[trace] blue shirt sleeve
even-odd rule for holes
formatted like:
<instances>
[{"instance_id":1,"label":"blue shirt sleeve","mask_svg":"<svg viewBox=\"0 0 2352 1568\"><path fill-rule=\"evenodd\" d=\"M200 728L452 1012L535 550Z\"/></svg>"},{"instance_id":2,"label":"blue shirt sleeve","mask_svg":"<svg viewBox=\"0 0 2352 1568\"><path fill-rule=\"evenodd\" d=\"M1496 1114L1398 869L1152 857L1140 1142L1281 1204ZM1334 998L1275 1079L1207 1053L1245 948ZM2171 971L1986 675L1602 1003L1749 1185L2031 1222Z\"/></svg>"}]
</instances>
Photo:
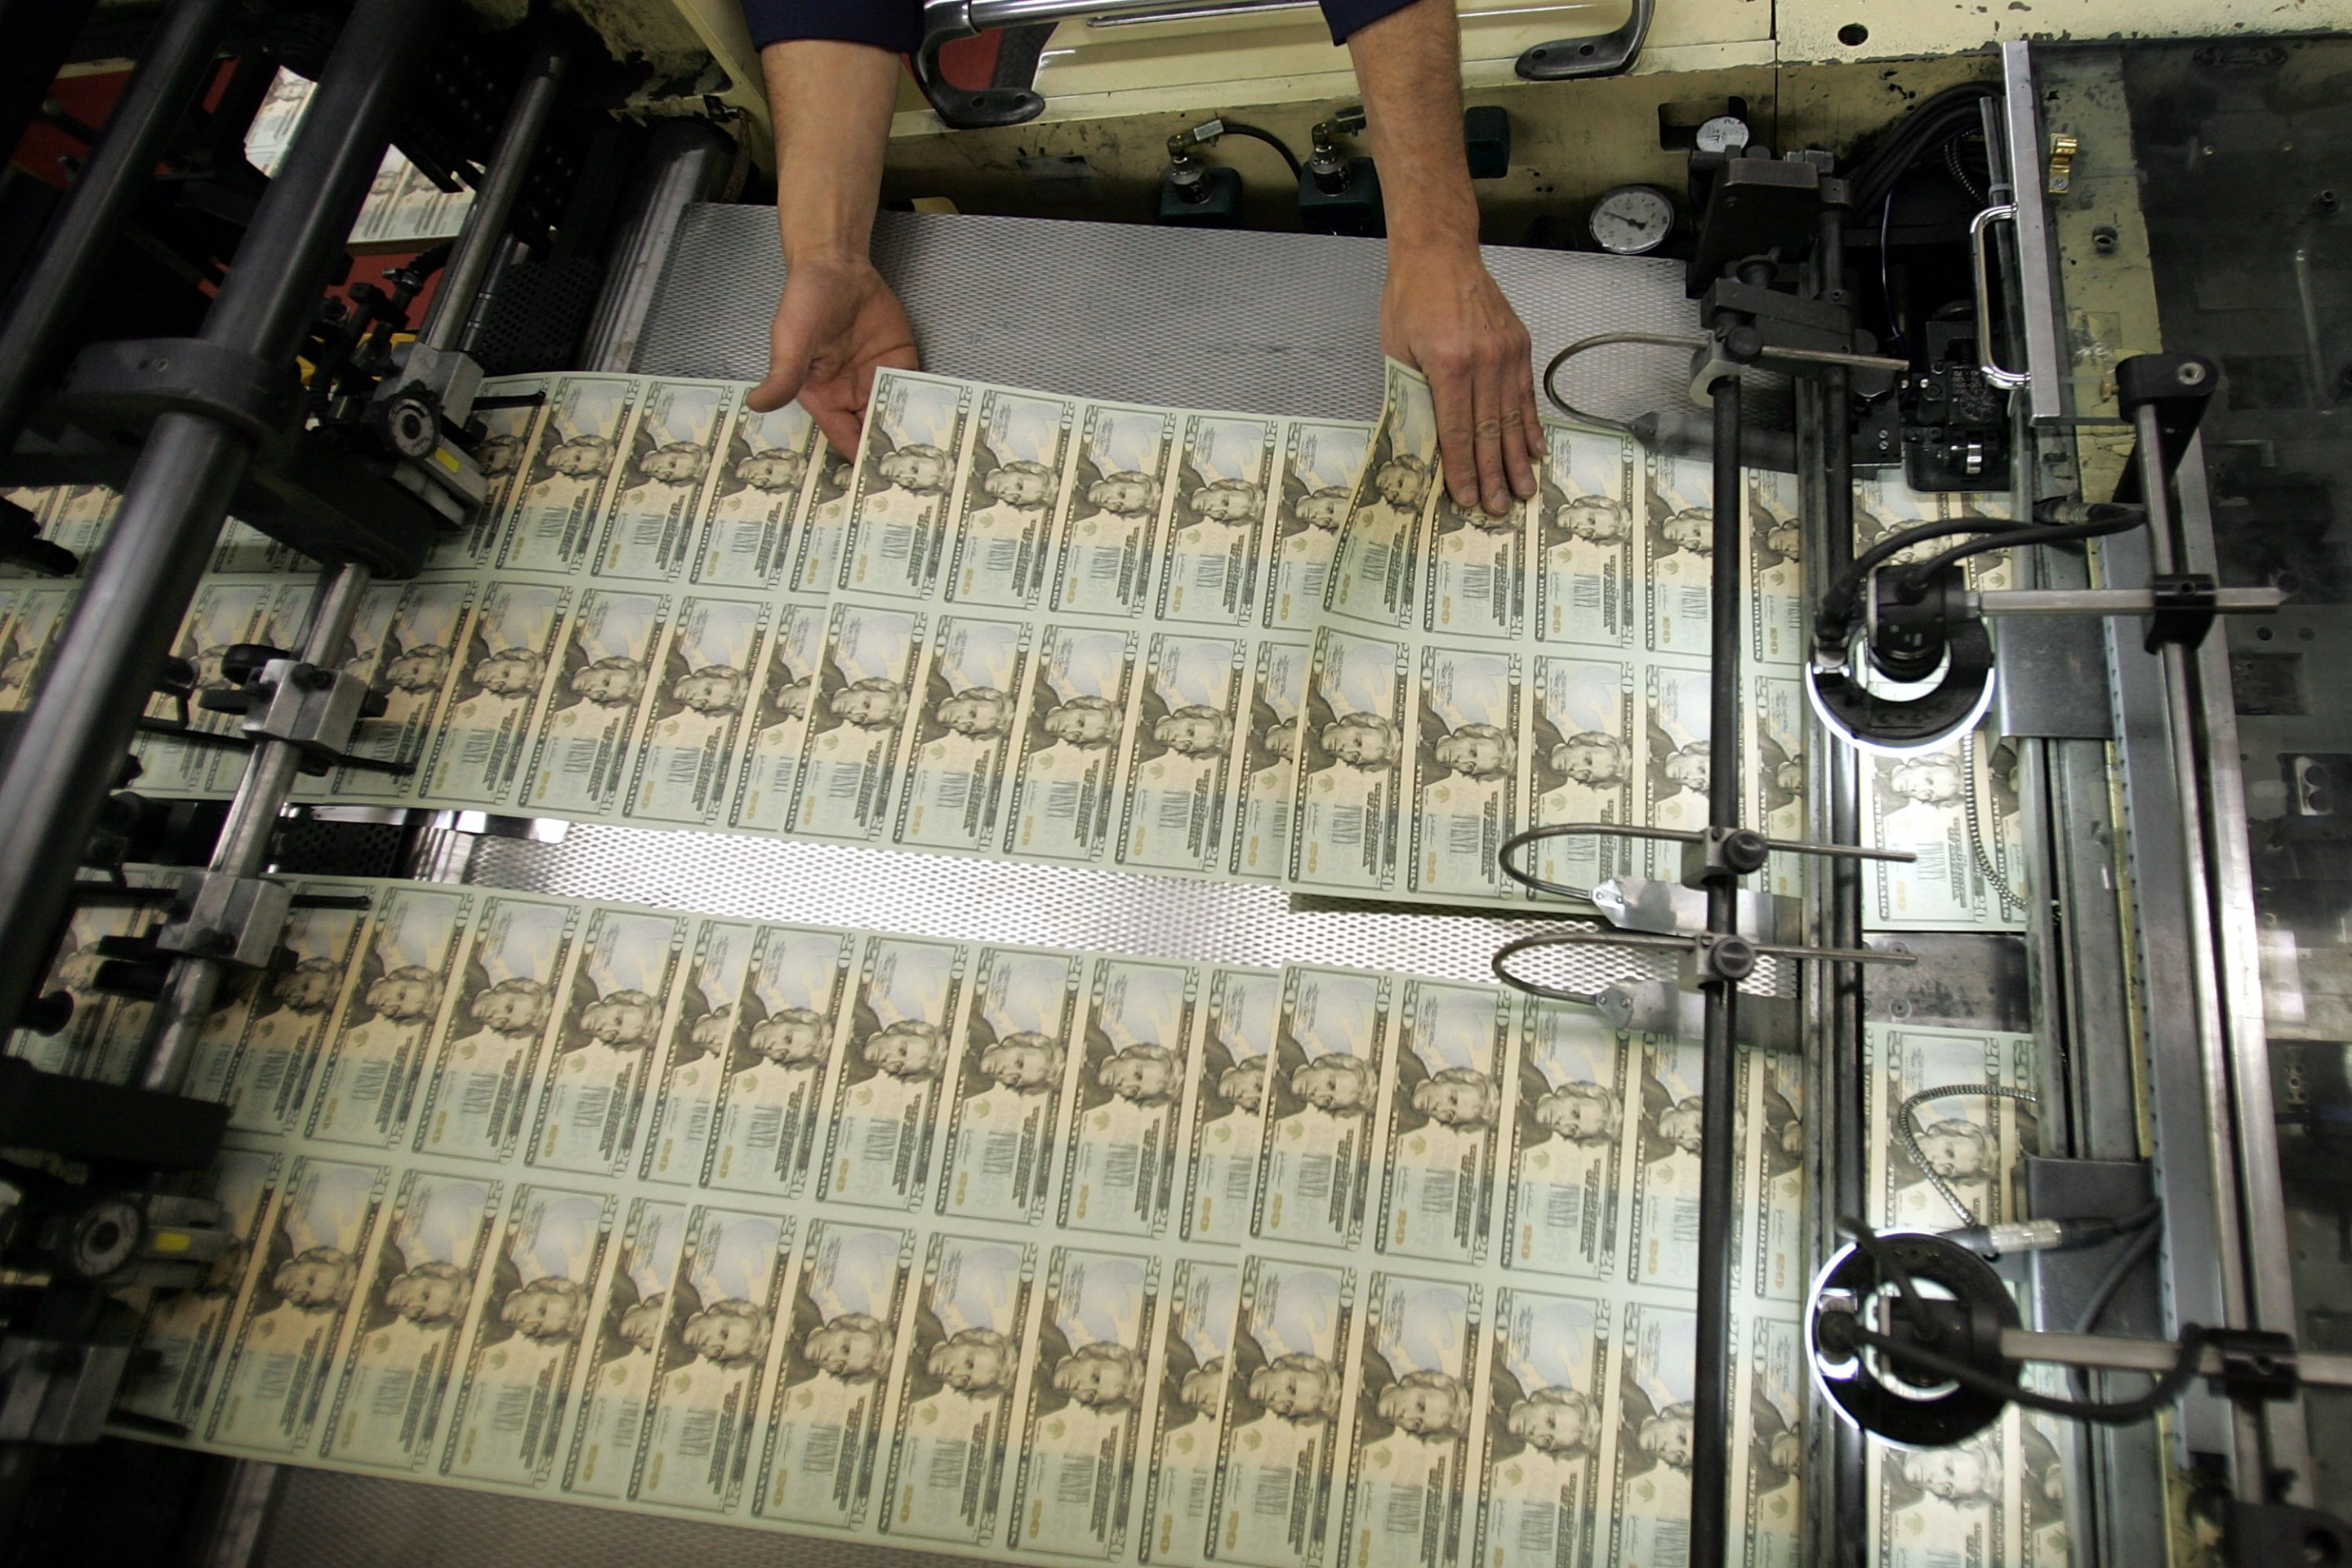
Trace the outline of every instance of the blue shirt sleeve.
<instances>
[{"instance_id":1,"label":"blue shirt sleeve","mask_svg":"<svg viewBox=\"0 0 2352 1568\"><path fill-rule=\"evenodd\" d=\"M920 0L741 0L754 47L793 39L823 38L864 43L904 54L914 53L920 45ZM1414 0L1320 0L1334 44L1343 44L1353 32L1412 4Z\"/></svg>"},{"instance_id":2,"label":"blue shirt sleeve","mask_svg":"<svg viewBox=\"0 0 2352 1568\"><path fill-rule=\"evenodd\" d=\"M742 0L744 14L755 48L783 41L819 38L867 44L900 54L913 54L920 47L920 0Z\"/></svg>"},{"instance_id":3,"label":"blue shirt sleeve","mask_svg":"<svg viewBox=\"0 0 2352 1568\"><path fill-rule=\"evenodd\" d=\"M1343 45L1354 32L1370 24L1404 8L1415 0L1321 0L1321 8L1335 45Z\"/></svg>"}]
</instances>

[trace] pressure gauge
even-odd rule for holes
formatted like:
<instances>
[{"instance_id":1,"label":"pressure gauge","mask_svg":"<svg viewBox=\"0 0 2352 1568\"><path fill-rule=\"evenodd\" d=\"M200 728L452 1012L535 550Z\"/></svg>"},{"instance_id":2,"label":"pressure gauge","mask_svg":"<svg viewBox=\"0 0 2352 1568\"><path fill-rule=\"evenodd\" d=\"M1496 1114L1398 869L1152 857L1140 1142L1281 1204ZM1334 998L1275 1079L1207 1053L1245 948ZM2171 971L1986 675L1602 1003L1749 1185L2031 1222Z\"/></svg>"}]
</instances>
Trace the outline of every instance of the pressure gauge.
<instances>
[{"instance_id":1,"label":"pressure gauge","mask_svg":"<svg viewBox=\"0 0 2352 1568\"><path fill-rule=\"evenodd\" d=\"M1735 154L1746 148L1752 137L1748 126L1738 116L1727 114L1711 118L1700 125L1696 132L1695 142L1697 151L1709 153Z\"/></svg>"},{"instance_id":2,"label":"pressure gauge","mask_svg":"<svg viewBox=\"0 0 2352 1568\"><path fill-rule=\"evenodd\" d=\"M1613 254L1632 256L1650 254L1664 243L1672 231L1675 210L1665 194L1652 186L1633 184L1619 187L1601 196L1592 208L1588 222L1594 241L1603 249Z\"/></svg>"}]
</instances>

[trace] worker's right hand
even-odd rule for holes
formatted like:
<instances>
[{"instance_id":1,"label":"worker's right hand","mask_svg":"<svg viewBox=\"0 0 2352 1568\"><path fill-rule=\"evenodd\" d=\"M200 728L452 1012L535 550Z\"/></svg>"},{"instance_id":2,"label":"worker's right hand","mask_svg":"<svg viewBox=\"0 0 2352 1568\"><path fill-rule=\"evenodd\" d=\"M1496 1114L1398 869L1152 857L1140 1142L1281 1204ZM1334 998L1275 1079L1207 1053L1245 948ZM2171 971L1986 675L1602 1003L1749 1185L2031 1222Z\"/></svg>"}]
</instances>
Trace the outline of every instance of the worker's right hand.
<instances>
[{"instance_id":1,"label":"worker's right hand","mask_svg":"<svg viewBox=\"0 0 2352 1568\"><path fill-rule=\"evenodd\" d=\"M748 395L747 405L757 412L773 411L796 396L832 445L845 455L856 451L876 372L881 368L919 369L919 358L911 325L899 301L868 260L800 259L792 265L772 329L771 363L766 378Z\"/></svg>"}]
</instances>

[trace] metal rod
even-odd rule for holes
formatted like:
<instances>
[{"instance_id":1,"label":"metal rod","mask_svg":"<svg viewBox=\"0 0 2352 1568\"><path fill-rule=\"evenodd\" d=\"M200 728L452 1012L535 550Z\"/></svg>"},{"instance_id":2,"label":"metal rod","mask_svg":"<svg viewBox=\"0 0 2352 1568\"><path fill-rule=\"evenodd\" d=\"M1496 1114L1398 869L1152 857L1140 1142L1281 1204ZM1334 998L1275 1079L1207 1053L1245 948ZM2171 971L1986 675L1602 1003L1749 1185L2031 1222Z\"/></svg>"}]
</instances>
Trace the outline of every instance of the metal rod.
<instances>
[{"instance_id":1,"label":"metal rod","mask_svg":"<svg viewBox=\"0 0 2352 1568\"><path fill-rule=\"evenodd\" d=\"M119 514L52 657L49 670L0 768L0 1020L14 1019L41 979L41 964L67 913L78 850L87 842L251 456L247 437L204 416L174 413L159 417L130 477ZM359 0L335 47L285 163L267 190L204 327L206 339L287 366L316 311L330 258L337 254L385 147L390 115L439 6L413 0Z\"/></svg>"},{"instance_id":2,"label":"metal rod","mask_svg":"<svg viewBox=\"0 0 2352 1568\"><path fill-rule=\"evenodd\" d=\"M1859 965L1828 964L1819 970L1825 990L1825 1058L1820 1067L1823 1111L1819 1127L1808 1131L1826 1147L1823 1197L1811 1210L1818 1219L1864 1213L1866 1130L1863 1089L1864 972ZM1831 368L1820 377L1823 470L1818 558L1808 572L1809 598L1852 563L1853 540L1851 377L1843 368ZM1865 1457L1861 1432L1843 1421L1810 1423L1814 1431L1826 1430L1828 1449L1820 1467L1830 1474L1822 1517L1834 1568L1857 1568L1865 1559L1868 1533ZM1825 753L1812 774L1824 784L1827 840L1843 846L1860 843L1858 755L1852 747L1818 744L1813 749ZM1841 858L1826 867L1826 945L1850 949L1862 945L1862 865ZM1843 302L1843 209L1831 208L1824 216L1824 258L1816 262ZM1831 1246L1825 1223L1812 1240L1816 1258Z\"/></svg>"},{"instance_id":3,"label":"metal rod","mask_svg":"<svg viewBox=\"0 0 2352 1568\"><path fill-rule=\"evenodd\" d=\"M1092 16L1087 20L1088 28L1110 28L1159 23L1222 18L1264 13L1311 9L1318 0L1223 0L1217 3L1189 6L1164 6L1144 11Z\"/></svg>"},{"instance_id":4,"label":"metal rod","mask_svg":"<svg viewBox=\"0 0 2352 1568\"><path fill-rule=\"evenodd\" d=\"M542 42L534 52L485 168L484 178L468 210L417 340L428 349L454 350L506 229L568 67L568 56L552 42Z\"/></svg>"},{"instance_id":5,"label":"metal rod","mask_svg":"<svg viewBox=\"0 0 2352 1568\"><path fill-rule=\"evenodd\" d=\"M1979 614L1989 616L2097 616L2147 615L2155 609L2153 590L2111 588L2107 589L2040 589L1994 590L1967 595L1965 601ZM2218 614L2261 613L2280 608L2288 597L2283 590L2271 587L2221 588L2216 590L2214 608Z\"/></svg>"},{"instance_id":6,"label":"metal rod","mask_svg":"<svg viewBox=\"0 0 2352 1568\"><path fill-rule=\"evenodd\" d=\"M217 47L238 6L234 0L181 0L166 15L152 47L135 69L103 132L68 193L0 330L0 453L12 447L59 335L76 319L88 289L99 274L98 254L117 235L124 216L141 195L203 84L209 79Z\"/></svg>"},{"instance_id":7,"label":"metal rod","mask_svg":"<svg viewBox=\"0 0 2352 1568\"><path fill-rule=\"evenodd\" d=\"M2306 244L2297 246L2293 254L2293 266L2299 302L2312 408L2325 410L2330 407L2335 398L2328 379L2326 358L2312 273L2311 246Z\"/></svg>"},{"instance_id":8,"label":"metal rod","mask_svg":"<svg viewBox=\"0 0 2352 1568\"><path fill-rule=\"evenodd\" d=\"M2179 1359L2180 1347L2172 1342L2104 1335L2003 1330L2000 1338L2000 1352L2003 1359L2156 1373L2169 1371ZM2297 1352L2294 1362L2297 1378L2302 1384L2332 1387L2352 1387L2352 1356ZM2216 1377L2222 1373L2224 1359L2220 1348L2207 1345L2197 1361L2200 1376Z\"/></svg>"},{"instance_id":9,"label":"metal rod","mask_svg":"<svg viewBox=\"0 0 2352 1568\"><path fill-rule=\"evenodd\" d=\"M2240 744L2225 638L2210 637L2186 657L2210 829L2209 871L2217 968L2217 1005L2224 1025L2244 1233L2249 1312L2254 1329L2293 1334L2298 1328L2293 1267L2294 1252L2281 1186L2267 1020ZM2266 1402L2260 1409L2265 1470L2273 1496L2308 1507L2315 1494L2305 1409L2299 1401ZM2210 503L2200 437L2192 437L2177 479L2184 564L2200 571L2211 567Z\"/></svg>"},{"instance_id":10,"label":"metal rod","mask_svg":"<svg viewBox=\"0 0 2352 1568\"><path fill-rule=\"evenodd\" d=\"M1729 981L1713 980L1704 984L1703 1060L1690 1554L1691 1568L1722 1568L1729 1542L1730 1367L1734 1327L1731 1307L1737 1165L1735 1140L1737 989ZM1741 386L1737 375L1720 378L1711 387L1714 424L1711 693L1709 804L1712 827L1736 828L1739 816L1738 724L1742 628ZM1726 874L1710 879L1706 889L1708 931L1728 935L1737 930L1738 881Z\"/></svg>"},{"instance_id":11,"label":"metal rod","mask_svg":"<svg viewBox=\"0 0 2352 1568\"><path fill-rule=\"evenodd\" d=\"M2240 1328L2249 1324L2243 1239L2237 1200L2239 1186L2227 1053L2218 994L2218 960L2212 927L2207 850L2202 824L2205 809L2186 650L2179 643L2166 643L2161 649L2168 759L2179 812L2184 935L2194 1048L2200 1073L2206 1151L2213 1179L2212 1221L2224 1327ZM2153 572L2160 577L2178 572L2180 552L2168 475L2164 465L2160 409L2151 402L2136 410L2138 475L2148 516L2147 535ZM2261 1500L2267 1491L2261 1428L2251 1412L2235 1405L2231 1414L2238 1447L2231 1484L2242 1500ZM2151 1039L2150 1050L2168 1049L2168 1041Z\"/></svg>"},{"instance_id":12,"label":"metal rod","mask_svg":"<svg viewBox=\"0 0 2352 1568\"><path fill-rule=\"evenodd\" d=\"M297 782L302 752L290 742L264 739L253 748L216 841L209 869L231 877L253 877L265 868L278 818ZM203 1028L213 1010L226 967L210 957L183 957L173 962L164 991L151 1014L142 1049L141 1085L167 1094L180 1089ZM299 656L304 662L333 668L339 649L348 637L371 575L366 567L345 563L328 569L313 595Z\"/></svg>"}]
</instances>

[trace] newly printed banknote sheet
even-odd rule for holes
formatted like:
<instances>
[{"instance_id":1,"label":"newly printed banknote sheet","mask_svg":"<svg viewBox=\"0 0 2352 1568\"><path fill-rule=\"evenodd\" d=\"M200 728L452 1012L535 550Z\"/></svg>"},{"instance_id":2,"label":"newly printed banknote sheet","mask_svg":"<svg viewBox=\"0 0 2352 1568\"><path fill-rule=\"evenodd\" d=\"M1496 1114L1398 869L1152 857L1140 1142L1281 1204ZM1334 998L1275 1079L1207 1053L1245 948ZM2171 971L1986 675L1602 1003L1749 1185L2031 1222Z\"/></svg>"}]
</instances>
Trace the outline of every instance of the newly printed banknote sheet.
<instances>
[{"instance_id":1,"label":"newly printed banknote sheet","mask_svg":"<svg viewBox=\"0 0 2352 1568\"><path fill-rule=\"evenodd\" d=\"M1023 1562L1662 1564L1681 1561L1688 1503L1701 1063L1696 1044L1615 1033L1595 1011L1485 986L1314 966L1275 971L803 927L424 883L303 882L286 966L213 1017L191 1086L234 1107L230 1146L210 1181L240 1241L202 1289L148 1303L142 1337L157 1365L122 1393L123 1428L219 1451L791 1531L859 1536ZM1796 1561L1803 1097L1795 1060L1746 1053L1739 1061L1736 1516L1746 1563ZM148 1009L91 990L98 942L154 918L118 906L79 913L52 980L79 1000L71 1029L14 1043L46 1068L121 1077ZM2016 1074L2021 1042L1911 1034L1873 1043L1889 1083ZM1965 1163L1964 1191L1990 1202L2021 1129L1963 1103L1927 1142ZM1890 1213L1917 1201L1899 1172L1885 1176Z\"/></svg>"},{"instance_id":2,"label":"newly printed banknote sheet","mask_svg":"<svg viewBox=\"0 0 2352 1568\"><path fill-rule=\"evenodd\" d=\"M1427 384L1393 363L1376 426L1115 405L891 371L878 377L858 455L836 458L800 410L751 412L739 384L583 374L517 378L485 388L491 497L476 526L446 541L418 578L373 587L340 658L387 700L355 748L412 773L343 768L303 786L307 797L761 834L1443 904L1525 907L1534 899L1496 869L1501 841L1524 827L1580 820L1693 829L1707 813L1712 470L1605 431L1554 424L1539 493L1500 520L1454 507L1441 482ZM1987 739L1970 752L1866 766L1870 842L1919 851L1917 866L1873 868L1871 923L1884 929L1996 929L2022 923L2011 752ZM1753 474L1743 495L1742 817L1785 838L1804 834L1804 614L1794 481ZM255 531L231 524L175 645L210 689L230 644L295 641L310 600L308 564ZM0 705L21 703L75 594L72 583L0 582ZM1547 879L1580 889L1611 875L1675 874L1677 846L1591 837L1548 842L1533 858ZM152 736L139 747L152 794L226 795L243 769L238 751ZM87 488L21 496L68 549L90 549L111 514L111 493ZM1875 479L1861 488L1857 531L1868 537L1986 499L1918 496ZM1793 893L1802 867L1783 856L1765 880Z\"/></svg>"}]
</instances>

